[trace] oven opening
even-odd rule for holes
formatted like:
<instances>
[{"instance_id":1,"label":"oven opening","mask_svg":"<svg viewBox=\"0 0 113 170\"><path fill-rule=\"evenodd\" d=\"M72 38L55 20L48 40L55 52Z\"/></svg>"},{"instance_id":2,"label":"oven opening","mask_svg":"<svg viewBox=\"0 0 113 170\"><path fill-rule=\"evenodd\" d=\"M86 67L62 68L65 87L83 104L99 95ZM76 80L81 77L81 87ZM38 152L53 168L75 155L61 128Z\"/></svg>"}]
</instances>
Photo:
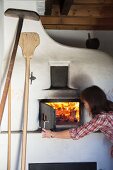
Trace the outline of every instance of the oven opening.
<instances>
[{"instance_id":1,"label":"oven opening","mask_svg":"<svg viewBox=\"0 0 113 170\"><path fill-rule=\"evenodd\" d=\"M44 99L39 102L40 103L39 108L40 108L39 113L39 123L42 128L58 130L59 129L65 129L75 127L79 125L81 121L81 107L80 100L78 99L50 99L46 100Z\"/></svg>"}]
</instances>

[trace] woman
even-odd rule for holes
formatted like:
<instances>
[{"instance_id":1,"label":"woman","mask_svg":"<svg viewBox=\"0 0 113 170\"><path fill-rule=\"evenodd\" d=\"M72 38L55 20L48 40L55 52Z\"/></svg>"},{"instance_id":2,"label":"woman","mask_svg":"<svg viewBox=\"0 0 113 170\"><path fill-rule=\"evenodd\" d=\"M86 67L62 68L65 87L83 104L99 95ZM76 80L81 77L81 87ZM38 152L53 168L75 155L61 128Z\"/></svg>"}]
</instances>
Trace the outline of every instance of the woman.
<instances>
[{"instance_id":1,"label":"woman","mask_svg":"<svg viewBox=\"0 0 113 170\"><path fill-rule=\"evenodd\" d=\"M91 133L99 130L113 143L113 103L110 101L108 101L106 96L103 90L97 86L91 86L82 91L80 98L84 105L84 106L87 110L92 118L91 121L90 121L83 125L77 128L75 128L58 132L54 132L50 130L47 130L43 129L42 136L44 138L60 138L67 139L71 138L77 140ZM113 147L112 145L111 152L112 158L113 156Z\"/></svg>"}]
</instances>

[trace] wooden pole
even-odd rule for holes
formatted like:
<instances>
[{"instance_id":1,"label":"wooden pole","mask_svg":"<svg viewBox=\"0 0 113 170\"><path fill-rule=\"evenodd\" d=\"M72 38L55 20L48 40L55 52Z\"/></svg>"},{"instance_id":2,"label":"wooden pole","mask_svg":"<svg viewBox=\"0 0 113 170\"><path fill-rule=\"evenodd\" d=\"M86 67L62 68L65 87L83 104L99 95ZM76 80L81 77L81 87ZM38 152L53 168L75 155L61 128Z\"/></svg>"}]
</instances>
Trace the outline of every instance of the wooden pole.
<instances>
[{"instance_id":1,"label":"wooden pole","mask_svg":"<svg viewBox=\"0 0 113 170\"><path fill-rule=\"evenodd\" d=\"M39 44L40 40L39 42L39 37L37 33L29 32L24 33L26 32L22 33L21 34L19 44L22 49L23 55L25 58L26 65L25 78L25 83L24 100L24 117L23 130L22 147L22 151L21 166L21 170L26 170L26 153L27 137L27 131L28 115L28 110L29 94L29 85L30 69L30 60L32 57L35 49Z\"/></svg>"},{"instance_id":2,"label":"wooden pole","mask_svg":"<svg viewBox=\"0 0 113 170\"><path fill-rule=\"evenodd\" d=\"M18 46L20 36L23 23L23 18L19 18L17 30L16 36L13 49L10 61L7 75L4 88L3 91L3 92L0 105L0 124L1 124L3 113L7 97L9 87L12 74L15 60L16 56L16 54Z\"/></svg>"},{"instance_id":3,"label":"wooden pole","mask_svg":"<svg viewBox=\"0 0 113 170\"><path fill-rule=\"evenodd\" d=\"M9 86L12 74L15 61L18 45L19 41L22 28L24 19L36 20L37 22L40 18L39 15L34 11L25 10L17 9L10 8L5 11L5 15L7 16L19 18L18 23L16 35L13 48L10 61L8 70L5 83L2 96L0 104L0 125L1 123L4 110L7 97Z\"/></svg>"},{"instance_id":4,"label":"wooden pole","mask_svg":"<svg viewBox=\"0 0 113 170\"><path fill-rule=\"evenodd\" d=\"M7 165L7 170L11 170L11 84L9 85L8 96L8 152Z\"/></svg>"}]
</instances>

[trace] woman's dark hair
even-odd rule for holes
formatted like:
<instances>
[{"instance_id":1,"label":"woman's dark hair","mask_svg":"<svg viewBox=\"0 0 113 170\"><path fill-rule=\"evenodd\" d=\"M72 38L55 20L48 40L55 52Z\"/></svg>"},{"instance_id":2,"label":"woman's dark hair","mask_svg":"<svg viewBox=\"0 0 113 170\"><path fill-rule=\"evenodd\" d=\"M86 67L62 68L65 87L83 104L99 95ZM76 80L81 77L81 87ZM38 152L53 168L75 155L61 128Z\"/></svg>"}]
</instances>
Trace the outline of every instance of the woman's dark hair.
<instances>
[{"instance_id":1,"label":"woman's dark hair","mask_svg":"<svg viewBox=\"0 0 113 170\"><path fill-rule=\"evenodd\" d=\"M91 111L91 112L93 115L94 116L98 114L101 114L99 113L103 111L107 112L111 110L113 110L113 103L110 101L108 101L106 95L103 90L99 87L94 85L94 86L89 87L82 91L80 97L80 98L83 102L85 99L86 103L87 101L90 107Z\"/></svg>"}]
</instances>

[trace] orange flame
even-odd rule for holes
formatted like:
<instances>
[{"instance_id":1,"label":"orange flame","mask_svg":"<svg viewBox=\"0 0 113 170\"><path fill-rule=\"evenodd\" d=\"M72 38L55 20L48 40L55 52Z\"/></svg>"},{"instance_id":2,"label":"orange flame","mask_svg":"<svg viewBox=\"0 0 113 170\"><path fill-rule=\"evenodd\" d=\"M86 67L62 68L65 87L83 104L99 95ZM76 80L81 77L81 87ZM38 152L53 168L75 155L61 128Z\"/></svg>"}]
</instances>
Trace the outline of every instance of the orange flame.
<instances>
[{"instance_id":1,"label":"orange flame","mask_svg":"<svg viewBox=\"0 0 113 170\"><path fill-rule=\"evenodd\" d=\"M80 109L80 103L78 102L48 102L50 103L45 103L52 107L56 110L56 118L60 118L65 121L76 122L74 121L79 122L80 120L80 112L79 107Z\"/></svg>"}]
</instances>

